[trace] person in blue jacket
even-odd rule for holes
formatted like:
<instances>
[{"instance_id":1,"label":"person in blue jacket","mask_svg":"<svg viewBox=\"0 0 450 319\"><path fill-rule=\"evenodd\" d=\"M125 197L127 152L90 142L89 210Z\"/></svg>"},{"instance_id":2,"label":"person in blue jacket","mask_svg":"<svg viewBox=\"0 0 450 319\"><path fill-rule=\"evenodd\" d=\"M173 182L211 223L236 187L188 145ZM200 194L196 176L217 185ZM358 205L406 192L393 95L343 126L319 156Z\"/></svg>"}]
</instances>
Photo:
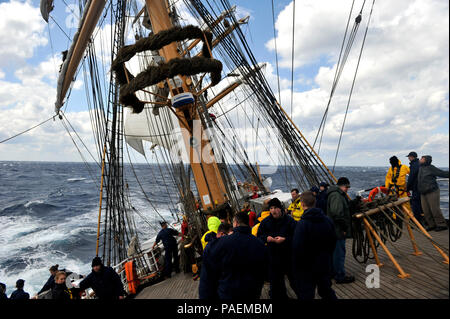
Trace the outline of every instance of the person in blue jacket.
<instances>
[{"instance_id":1,"label":"person in blue jacket","mask_svg":"<svg viewBox=\"0 0 450 319\"><path fill-rule=\"evenodd\" d=\"M154 243L153 248L161 241L162 241L165 251L164 262L163 276L167 278L171 278L172 269L174 266L176 274L180 272L179 263L179 259L177 242L175 236L179 236L179 232L176 230L167 226L167 222L163 221L160 224L162 228L158 234ZM171 262L173 258L173 263Z\"/></svg>"},{"instance_id":2,"label":"person in blue jacket","mask_svg":"<svg viewBox=\"0 0 450 319\"><path fill-rule=\"evenodd\" d=\"M410 152L407 156L410 162L410 172L407 181L407 191L412 193L411 194L410 204L415 218L424 226L424 222L422 212L420 194L418 190L418 177L420 166L418 156L416 152Z\"/></svg>"},{"instance_id":3,"label":"person in blue jacket","mask_svg":"<svg viewBox=\"0 0 450 319\"><path fill-rule=\"evenodd\" d=\"M216 239L208 244L203 253L203 264L200 278L199 291L199 298L212 300L223 299L259 299L264 282L264 277L266 269L267 259L266 250L262 242L251 234L251 229L248 225L249 221L249 215L245 212L238 212L233 219L233 233Z\"/></svg>"},{"instance_id":4,"label":"person in blue jacket","mask_svg":"<svg viewBox=\"0 0 450 319\"><path fill-rule=\"evenodd\" d=\"M333 289L331 280L333 273L333 254L337 240L334 225L330 218L325 215L321 209L315 207L316 199L312 192L305 192L301 194L301 202L305 210L301 220L297 224L295 230L292 244L293 266L293 271L298 299L314 299L316 287L319 295L322 299L337 299L336 295Z\"/></svg>"},{"instance_id":5,"label":"person in blue jacket","mask_svg":"<svg viewBox=\"0 0 450 319\"><path fill-rule=\"evenodd\" d=\"M327 197L328 197L327 193L329 185L329 184L325 182L321 182L319 185L319 192L317 193L316 200L316 207L322 209L322 210L326 215L327 211Z\"/></svg>"},{"instance_id":6,"label":"person in blue jacket","mask_svg":"<svg viewBox=\"0 0 450 319\"><path fill-rule=\"evenodd\" d=\"M58 264L51 266L50 269L49 268L50 276L47 281L41 289L37 294L38 295L45 291L52 289L55 285L55 280L54 278L56 274L59 270L58 269L59 265Z\"/></svg>"},{"instance_id":7,"label":"person in blue jacket","mask_svg":"<svg viewBox=\"0 0 450 319\"><path fill-rule=\"evenodd\" d=\"M295 230L296 222L291 216L284 213L283 205L278 198L274 198L269 201L268 205L270 210L270 215L266 218L262 220L258 229L257 236L267 245L269 256L269 275L270 287L269 294L271 299L287 299L285 280L285 275L287 276L291 287L295 292L296 288L293 281L292 272L292 252L291 248L293 235Z\"/></svg>"},{"instance_id":8,"label":"person in blue jacket","mask_svg":"<svg viewBox=\"0 0 450 319\"><path fill-rule=\"evenodd\" d=\"M30 297L28 293L23 290L25 281L22 279L20 279L16 281L16 290L12 292L11 296L10 294L10 299L17 300L28 300Z\"/></svg>"}]
</instances>

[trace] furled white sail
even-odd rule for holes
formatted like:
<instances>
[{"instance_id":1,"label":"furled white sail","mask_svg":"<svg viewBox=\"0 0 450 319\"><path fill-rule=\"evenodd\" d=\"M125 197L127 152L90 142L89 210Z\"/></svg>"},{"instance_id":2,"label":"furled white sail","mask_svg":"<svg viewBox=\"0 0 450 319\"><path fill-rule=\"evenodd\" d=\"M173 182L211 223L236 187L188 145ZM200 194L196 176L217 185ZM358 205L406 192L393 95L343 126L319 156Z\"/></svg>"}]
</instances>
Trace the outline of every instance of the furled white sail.
<instances>
[{"instance_id":1,"label":"furled white sail","mask_svg":"<svg viewBox=\"0 0 450 319\"><path fill-rule=\"evenodd\" d=\"M57 99L55 105L55 110L57 113L62 106L69 88L74 79L75 74L79 64L83 56L92 34L96 26L106 4L106 0L90 0L85 7L82 18L80 21L78 30L73 37L73 41L61 69L58 80L57 91Z\"/></svg>"}]
</instances>

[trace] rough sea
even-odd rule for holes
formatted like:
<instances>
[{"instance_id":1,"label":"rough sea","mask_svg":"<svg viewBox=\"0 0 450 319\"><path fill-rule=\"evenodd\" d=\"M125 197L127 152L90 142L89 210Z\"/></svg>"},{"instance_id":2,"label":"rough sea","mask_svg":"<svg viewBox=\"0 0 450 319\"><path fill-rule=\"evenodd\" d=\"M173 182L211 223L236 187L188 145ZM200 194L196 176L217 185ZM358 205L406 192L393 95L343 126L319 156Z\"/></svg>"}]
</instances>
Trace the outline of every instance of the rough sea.
<instances>
[{"instance_id":1,"label":"rough sea","mask_svg":"<svg viewBox=\"0 0 450 319\"><path fill-rule=\"evenodd\" d=\"M0 162L0 281L7 285L8 297L14 289L16 279L25 279L25 290L32 296L38 292L49 276L49 267L58 263L60 269L65 268L81 274L88 274L91 268L90 263L95 254L99 195L99 168L92 163L89 170L84 163L20 162ZM135 164L134 167L144 189L161 215L168 220L174 219L167 205L175 200L176 188L162 186L170 177L168 173L160 170L157 165ZM155 235L160 218L149 204L136 181L129 165L125 165L126 182L129 186L132 204L144 217L135 216L141 242ZM335 173L337 177L346 176L350 179L352 186L350 193L351 197L356 196L356 191L382 185L388 167L337 167ZM278 172L269 176L273 179L272 190L279 189L286 191L295 186L292 181L287 183L279 168ZM448 219L448 180L439 182L441 190L441 205L445 218Z\"/></svg>"}]
</instances>

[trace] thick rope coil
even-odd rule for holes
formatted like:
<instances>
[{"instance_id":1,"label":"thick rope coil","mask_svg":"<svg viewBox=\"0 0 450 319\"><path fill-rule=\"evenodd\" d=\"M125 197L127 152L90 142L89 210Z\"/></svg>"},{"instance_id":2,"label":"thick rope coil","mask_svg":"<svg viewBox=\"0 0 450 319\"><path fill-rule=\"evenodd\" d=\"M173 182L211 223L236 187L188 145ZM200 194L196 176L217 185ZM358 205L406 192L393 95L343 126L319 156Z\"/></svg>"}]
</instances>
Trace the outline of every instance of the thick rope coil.
<instances>
[{"instance_id":1,"label":"thick rope coil","mask_svg":"<svg viewBox=\"0 0 450 319\"><path fill-rule=\"evenodd\" d=\"M132 107L134 113L139 113L143 110L145 103L137 98L135 92L142 89L178 75L188 76L197 74L203 72L210 72L212 87L221 81L222 62L211 58L210 50L212 39L212 34L194 26L190 25L182 28L176 27L169 29L139 40L133 45L124 46L119 51L117 57L113 62L111 68L115 73L120 86L120 94L119 101L126 106ZM202 52L203 56L191 58L175 58L158 66L150 66L135 77L126 69L125 62L130 60L136 53L151 50L151 51L158 50L167 45L175 41L182 41L188 39L199 39L203 41Z\"/></svg>"}]
</instances>

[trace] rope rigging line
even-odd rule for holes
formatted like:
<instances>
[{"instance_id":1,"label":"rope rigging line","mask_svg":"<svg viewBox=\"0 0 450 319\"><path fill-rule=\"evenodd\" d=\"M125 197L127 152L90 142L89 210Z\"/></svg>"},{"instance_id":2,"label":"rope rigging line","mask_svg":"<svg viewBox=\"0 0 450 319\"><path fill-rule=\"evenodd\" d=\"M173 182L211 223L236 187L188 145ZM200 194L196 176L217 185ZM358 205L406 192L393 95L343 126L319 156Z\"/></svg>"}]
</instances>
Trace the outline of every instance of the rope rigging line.
<instances>
[{"instance_id":1,"label":"rope rigging line","mask_svg":"<svg viewBox=\"0 0 450 319\"><path fill-rule=\"evenodd\" d=\"M343 133L344 128L347 116L350 103L358 71L360 63L367 34L370 22L373 11L375 0L373 0L369 16L364 35L359 55L355 72L353 79L351 88L349 96L347 103L346 109L342 126L341 128L339 140L335 156L332 172L334 173L336 163L339 151ZM358 17L362 16L361 15L361 11L360 14Z\"/></svg>"},{"instance_id":2,"label":"rope rigging line","mask_svg":"<svg viewBox=\"0 0 450 319\"><path fill-rule=\"evenodd\" d=\"M322 125L325 126L325 124L330 104L339 78L338 73L340 74L339 70L341 69L341 61L342 53L347 35L349 24L353 10L355 0L353 0L351 8L348 17L346 27L344 34L344 37L341 46L338 60L331 90L329 99L317 133L313 144L313 147L315 147L316 142L322 128ZM320 148L321 144L319 144L318 154L319 152L320 154ZM323 137L323 133L324 127L322 131L322 135ZM321 140L322 142L322 138L321 136Z\"/></svg>"},{"instance_id":3,"label":"rope rigging line","mask_svg":"<svg viewBox=\"0 0 450 319\"><path fill-rule=\"evenodd\" d=\"M277 43L276 33L275 24L275 17L274 6L274 2L273 0L271 1L272 7L272 13L273 27L274 35L275 53L276 62L277 80L278 90L279 100L280 105L281 103L281 95L280 84L279 69Z\"/></svg>"},{"instance_id":4,"label":"rope rigging line","mask_svg":"<svg viewBox=\"0 0 450 319\"><path fill-rule=\"evenodd\" d=\"M294 105L293 104L294 81L294 64L295 38L295 0L293 0L293 14L292 33L292 42L291 61L291 108L290 117L292 120L293 109Z\"/></svg>"},{"instance_id":5,"label":"rope rigging line","mask_svg":"<svg viewBox=\"0 0 450 319\"><path fill-rule=\"evenodd\" d=\"M28 132L44 124L52 119L53 119L58 115L54 115L40 123L35 125L32 127L14 135L1 141L0 140L0 144L8 141L12 139Z\"/></svg>"}]
</instances>

